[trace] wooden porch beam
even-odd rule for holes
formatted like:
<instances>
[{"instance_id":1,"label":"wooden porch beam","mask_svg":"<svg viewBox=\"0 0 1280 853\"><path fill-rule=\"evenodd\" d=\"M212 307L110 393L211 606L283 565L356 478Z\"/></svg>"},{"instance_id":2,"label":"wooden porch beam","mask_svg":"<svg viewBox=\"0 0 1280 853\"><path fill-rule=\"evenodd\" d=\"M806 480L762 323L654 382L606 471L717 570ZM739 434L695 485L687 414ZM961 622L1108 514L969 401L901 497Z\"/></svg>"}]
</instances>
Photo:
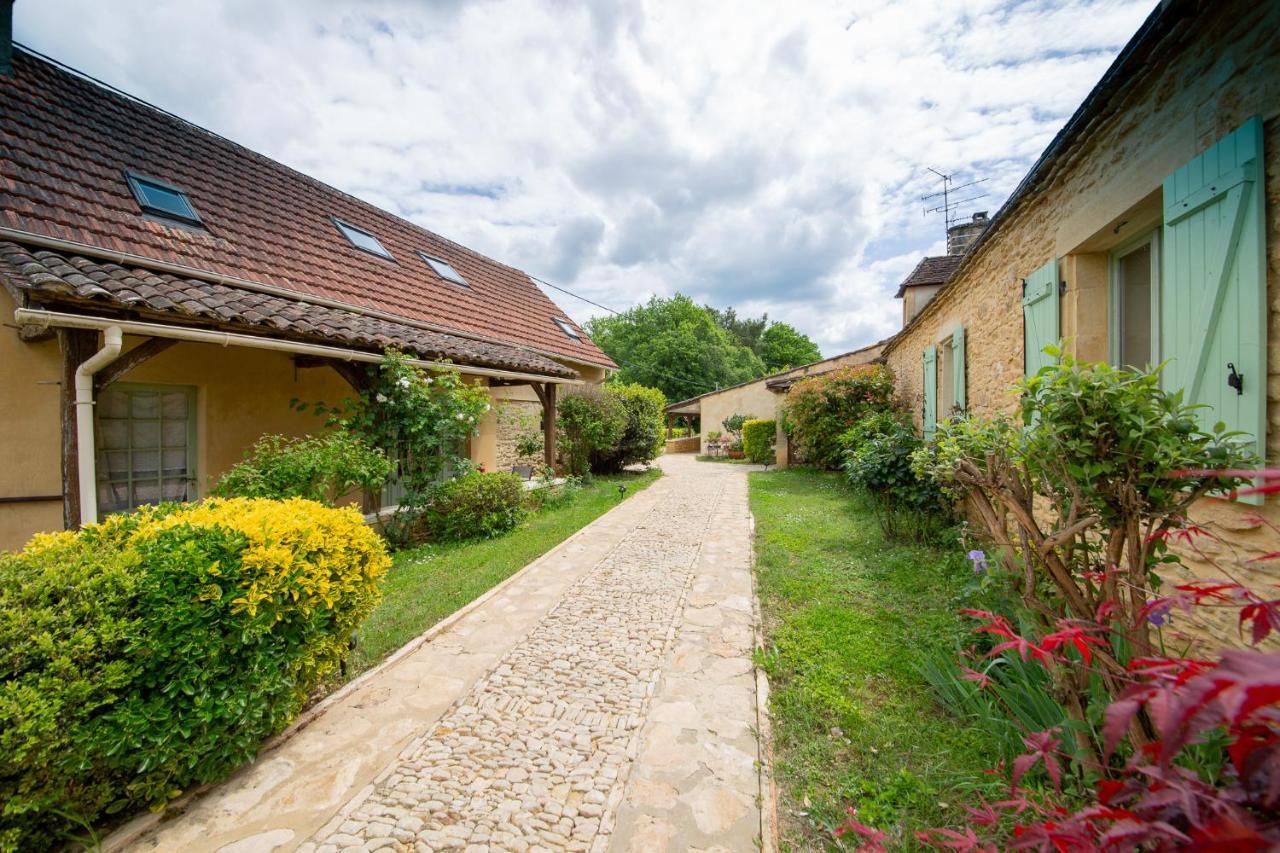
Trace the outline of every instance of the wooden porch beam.
<instances>
[{"instance_id":1,"label":"wooden porch beam","mask_svg":"<svg viewBox=\"0 0 1280 853\"><path fill-rule=\"evenodd\" d=\"M551 468L555 467L557 452L557 386L553 383L546 383L540 391L538 384L533 386L543 404L544 416L544 454L545 464Z\"/></svg>"},{"instance_id":2,"label":"wooden porch beam","mask_svg":"<svg viewBox=\"0 0 1280 853\"><path fill-rule=\"evenodd\" d=\"M95 394L111 384L118 381L128 373L148 360L172 347L178 343L177 339L149 338L141 344L126 352L95 375L94 380Z\"/></svg>"}]
</instances>

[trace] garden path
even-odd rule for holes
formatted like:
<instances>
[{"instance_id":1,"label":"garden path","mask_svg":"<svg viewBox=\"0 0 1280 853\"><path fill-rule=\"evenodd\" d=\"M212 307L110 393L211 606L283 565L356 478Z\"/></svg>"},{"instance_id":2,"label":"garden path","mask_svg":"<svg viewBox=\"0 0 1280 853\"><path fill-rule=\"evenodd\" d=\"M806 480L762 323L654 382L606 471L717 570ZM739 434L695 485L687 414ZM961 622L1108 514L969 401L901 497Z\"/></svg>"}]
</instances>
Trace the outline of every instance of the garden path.
<instances>
[{"instance_id":1,"label":"garden path","mask_svg":"<svg viewBox=\"0 0 1280 853\"><path fill-rule=\"evenodd\" d=\"M525 569L435 636L358 681L305 727L227 781L148 827L146 819L108 839L107 850L306 851L391 850L753 851L760 842L761 822L756 676L752 664L755 619L745 465L699 463L682 454L659 460L666 475Z\"/></svg>"}]
</instances>

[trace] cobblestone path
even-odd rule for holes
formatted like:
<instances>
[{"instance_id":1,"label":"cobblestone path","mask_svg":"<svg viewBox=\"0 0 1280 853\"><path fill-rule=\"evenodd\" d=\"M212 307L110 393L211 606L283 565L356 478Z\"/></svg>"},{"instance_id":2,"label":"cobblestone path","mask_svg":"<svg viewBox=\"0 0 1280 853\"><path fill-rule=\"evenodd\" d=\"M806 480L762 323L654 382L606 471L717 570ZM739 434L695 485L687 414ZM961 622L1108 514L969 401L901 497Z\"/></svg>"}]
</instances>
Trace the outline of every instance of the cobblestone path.
<instances>
[{"instance_id":1,"label":"cobblestone path","mask_svg":"<svg viewBox=\"0 0 1280 853\"><path fill-rule=\"evenodd\" d=\"M607 844L637 737L691 577L694 562L726 480L722 477L696 478L658 505L606 558L574 585L546 619L429 732L416 741L365 799L356 803L331 831L319 833L317 853L349 849L442 849L486 845L508 850L603 850Z\"/></svg>"},{"instance_id":2,"label":"cobblestone path","mask_svg":"<svg viewBox=\"0 0 1280 853\"><path fill-rule=\"evenodd\" d=\"M755 674L752 665L754 609L751 573L751 531L744 466L695 462L689 455L660 458L665 475L645 491L621 503L420 644L357 681L300 731L221 784L153 819L142 818L105 840L104 852L331 853L335 851L615 851L619 853L756 851L761 829Z\"/></svg>"}]
</instances>

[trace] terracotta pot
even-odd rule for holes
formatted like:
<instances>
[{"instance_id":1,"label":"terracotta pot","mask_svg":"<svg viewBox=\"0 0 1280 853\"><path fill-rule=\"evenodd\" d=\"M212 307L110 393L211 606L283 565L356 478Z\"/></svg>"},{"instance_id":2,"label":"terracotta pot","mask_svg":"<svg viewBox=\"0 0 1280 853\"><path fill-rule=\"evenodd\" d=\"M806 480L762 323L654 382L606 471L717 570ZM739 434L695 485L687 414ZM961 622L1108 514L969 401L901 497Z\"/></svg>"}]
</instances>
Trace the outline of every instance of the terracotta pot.
<instances>
[{"instance_id":1,"label":"terracotta pot","mask_svg":"<svg viewBox=\"0 0 1280 853\"><path fill-rule=\"evenodd\" d=\"M731 450L727 452L730 459L745 459L745 452L740 450Z\"/></svg>"}]
</instances>

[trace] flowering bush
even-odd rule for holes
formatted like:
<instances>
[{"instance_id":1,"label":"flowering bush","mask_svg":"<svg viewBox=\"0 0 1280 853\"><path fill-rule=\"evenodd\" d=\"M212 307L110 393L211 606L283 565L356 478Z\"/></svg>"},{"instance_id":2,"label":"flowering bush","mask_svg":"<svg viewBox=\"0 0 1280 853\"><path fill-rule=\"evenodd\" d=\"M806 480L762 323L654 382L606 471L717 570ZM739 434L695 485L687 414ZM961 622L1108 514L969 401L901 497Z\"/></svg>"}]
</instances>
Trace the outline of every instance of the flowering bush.
<instances>
[{"instance_id":1,"label":"flowering bush","mask_svg":"<svg viewBox=\"0 0 1280 853\"><path fill-rule=\"evenodd\" d=\"M307 500L276 501L239 498L141 509L81 530L36 536L21 553L0 555L0 849L43 849L64 841L74 819L90 824L104 814L166 803L186 788L216 779L252 757L263 740L284 728L347 652L350 635L378 600L377 582L390 565L383 544L354 509L331 509Z\"/></svg>"},{"instance_id":2,"label":"flowering bush","mask_svg":"<svg viewBox=\"0 0 1280 853\"><path fill-rule=\"evenodd\" d=\"M890 409L894 391L892 372L885 365L863 365L855 367L842 368L803 379L795 383L788 392L782 406L783 426L800 456L806 461L828 469L838 469L844 461L840 437L868 413Z\"/></svg>"},{"instance_id":3,"label":"flowering bush","mask_svg":"<svg viewBox=\"0 0 1280 853\"><path fill-rule=\"evenodd\" d=\"M459 373L448 369L432 374L412 364L407 356L389 349L380 364L369 370L370 384L355 398L334 407L314 403L315 411L328 415L330 424L383 451L392 461L394 478L403 491L395 516L384 521L383 532L397 545L407 544L421 527L418 521L427 498L434 486L446 477L470 470L471 462L464 454L467 440L476 432L481 419L491 406L487 387L467 383Z\"/></svg>"},{"instance_id":4,"label":"flowering bush","mask_svg":"<svg viewBox=\"0 0 1280 853\"><path fill-rule=\"evenodd\" d=\"M337 500L354 491L377 491L391 473L391 464L383 451L372 446L362 438L343 429L324 435L290 439L277 435L263 435L245 455L245 459L224 473L211 493L218 497L258 497L280 499L299 497L333 506Z\"/></svg>"}]
</instances>

